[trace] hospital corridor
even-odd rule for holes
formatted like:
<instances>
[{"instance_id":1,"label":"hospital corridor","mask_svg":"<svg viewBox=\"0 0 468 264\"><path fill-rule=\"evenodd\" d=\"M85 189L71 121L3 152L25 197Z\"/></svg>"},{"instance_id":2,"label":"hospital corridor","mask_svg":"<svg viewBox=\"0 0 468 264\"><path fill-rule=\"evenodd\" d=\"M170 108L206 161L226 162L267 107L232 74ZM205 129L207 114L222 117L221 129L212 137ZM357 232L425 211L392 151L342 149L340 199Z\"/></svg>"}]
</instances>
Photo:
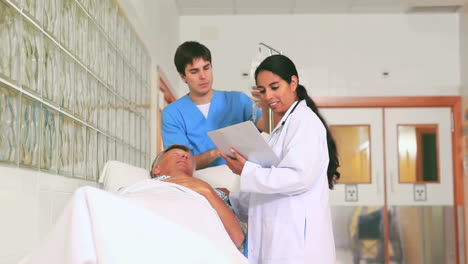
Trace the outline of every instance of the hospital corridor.
<instances>
[{"instance_id":1,"label":"hospital corridor","mask_svg":"<svg viewBox=\"0 0 468 264\"><path fill-rule=\"evenodd\" d=\"M174 52L185 41L198 41L211 50L213 90L242 92L254 101L255 69L269 55L283 54L295 61L300 77L299 81L316 103L336 142L341 176L328 195L337 264L466 264L468 258L468 0L0 0L0 263L248 263L248 239L239 247L233 244L222 222L206 198L187 188L169 187L150 179L155 157L164 150L162 121L164 108L189 93L189 81L174 67ZM226 164L194 170L193 177L206 181L212 189L226 189L232 193L241 190L240 178ZM262 113L268 123L265 138L282 122L271 110ZM253 101L251 112L255 121L258 117L259 104ZM246 237L249 225L236 216ZM320 256L313 263L322 264Z\"/></svg>"}]
</instances>

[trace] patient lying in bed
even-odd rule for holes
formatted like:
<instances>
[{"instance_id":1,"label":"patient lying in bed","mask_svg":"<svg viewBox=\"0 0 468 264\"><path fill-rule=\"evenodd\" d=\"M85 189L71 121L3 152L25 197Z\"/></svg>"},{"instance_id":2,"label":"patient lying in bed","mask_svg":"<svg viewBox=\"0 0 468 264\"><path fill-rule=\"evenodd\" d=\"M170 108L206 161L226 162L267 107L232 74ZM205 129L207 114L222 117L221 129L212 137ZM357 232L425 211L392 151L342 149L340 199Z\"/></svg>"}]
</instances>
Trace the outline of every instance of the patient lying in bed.
<instances>
[{"instance_id":1,"label":"patient lying in bed","mask_svg":"<svg viewBox=\"0 0 468 264\"><path fill-rule=\"evenodd\" d=\"M114 194L91 187L84 187L77 190L52 231L41 246L21 263L248 263L236 247L242 243L244 236L238 220L226 204L220 197L221 193L212 188L206 183L192 177L193 165L188 149L177 146L162 153L155 161L152 173L155 179L143 180Z\"/></svg>"},{"instance_id":2,"label":"patient lying in bed","mask_svg":"<svg viewBox=\"0 0 468 264\"><path fill-rule=\"evenodd\" d=\"M207 183L199 179L193 177L195 166L194 160L190 153L190 149L183 145L172 145L158 155L152 165L151 176L154 179L158 179L167 182L172 183L186 187L198 193L206 198L210 204L216 211L220 218L227 232L234 243L237 247L241 246L244 240L244 235L239 222L229 205L228 196L221 189L214 189Z\"/></svg>"}]
</instances>

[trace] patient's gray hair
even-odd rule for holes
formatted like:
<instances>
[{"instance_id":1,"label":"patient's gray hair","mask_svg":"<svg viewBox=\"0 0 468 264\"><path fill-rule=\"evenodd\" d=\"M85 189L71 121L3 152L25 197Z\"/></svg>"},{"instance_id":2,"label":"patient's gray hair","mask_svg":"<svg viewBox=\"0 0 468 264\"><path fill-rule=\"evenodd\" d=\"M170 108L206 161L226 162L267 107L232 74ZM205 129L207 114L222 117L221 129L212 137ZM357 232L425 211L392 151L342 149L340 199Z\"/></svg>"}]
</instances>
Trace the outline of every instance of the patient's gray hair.
<instances>
[{"instance_id":1,"label":"patient's gray hair","mask_svg":"<svg viewBox=\"0 0 468 264\"><path fill-rule=\"evenodd\" d=\"M192 152L190 148L187 146L179 144L174 144L167 147L167 148L158 154L152 163L150 172L151 178L153 178L157 176L152 171L154 167L158 165L163 156L168 152L173 149L180 149L186 152L190 155L192 159L193 169L195 172L196 165L195 160L192 156Z\"/></svg>"}]
</instances>

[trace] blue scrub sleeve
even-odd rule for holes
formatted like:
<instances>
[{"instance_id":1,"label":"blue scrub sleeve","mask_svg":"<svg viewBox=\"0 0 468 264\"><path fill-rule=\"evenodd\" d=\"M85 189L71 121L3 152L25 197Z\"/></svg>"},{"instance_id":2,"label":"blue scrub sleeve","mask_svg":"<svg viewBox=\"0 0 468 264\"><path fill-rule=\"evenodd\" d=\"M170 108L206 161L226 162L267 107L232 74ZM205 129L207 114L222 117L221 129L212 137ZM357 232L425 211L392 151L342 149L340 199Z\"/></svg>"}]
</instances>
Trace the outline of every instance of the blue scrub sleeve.
<instances>
[{"instance_id":1,"label":"blue scrub sleeve","mask_svg":"<svg viewBox=\"0 0 468 264\"><path fill-rule=\"evenodd\" d=\"M173 144L181 144L190 147L192 150L193 148L184 132L184 130L174 117L167 111L162 111L162 119L161 123L162 129L162 136L164 149Z\"/></svg>"},{"instance_id":2,"label":"blue scrub sleeve","mask_svg":"<svg viewBox=\"0 0 468 264\"><path fill-rule=\"evenodd\" d=\"M246 258L248 258L248 233L245 234L244 248L243 253Z\"/></svg>"},{"instance_id":3,"label":"blue scrub sleeve","mask_svg":"<svg viewBox=\"0 0 468 264\"><path fill-rule=\"evenodd\" d=\"M244 121L246 121L250 120L256 124L258 120L262 115L262 113L261 109L257 107L255 103L246 95L244 93L240 93L240 100L242 104L243 108Z\"/></svg>"}]
</instances>

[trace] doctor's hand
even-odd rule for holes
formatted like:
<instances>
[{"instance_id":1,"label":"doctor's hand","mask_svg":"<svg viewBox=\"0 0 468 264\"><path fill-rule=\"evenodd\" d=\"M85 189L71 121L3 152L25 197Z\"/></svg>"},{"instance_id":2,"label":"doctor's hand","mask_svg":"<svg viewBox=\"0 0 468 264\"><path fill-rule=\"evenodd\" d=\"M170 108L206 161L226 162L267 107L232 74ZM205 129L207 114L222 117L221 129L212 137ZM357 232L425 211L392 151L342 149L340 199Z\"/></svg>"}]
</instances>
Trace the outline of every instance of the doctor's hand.
<instances>
[{"instance_id":1,"label":"doctor's hand","mask_svg":"<svg viewBox=\"0 0 468 264\"><path fill-rule=\"evenodd\" d=\"M235 150L233 149L231 149L231 153L233 154L234 158L230 157L225 154L220 152L220 154L226 161L226 165L230 168L233 173L240 175L246 162L246 159Z\"/></svg>"}]
</instances>

